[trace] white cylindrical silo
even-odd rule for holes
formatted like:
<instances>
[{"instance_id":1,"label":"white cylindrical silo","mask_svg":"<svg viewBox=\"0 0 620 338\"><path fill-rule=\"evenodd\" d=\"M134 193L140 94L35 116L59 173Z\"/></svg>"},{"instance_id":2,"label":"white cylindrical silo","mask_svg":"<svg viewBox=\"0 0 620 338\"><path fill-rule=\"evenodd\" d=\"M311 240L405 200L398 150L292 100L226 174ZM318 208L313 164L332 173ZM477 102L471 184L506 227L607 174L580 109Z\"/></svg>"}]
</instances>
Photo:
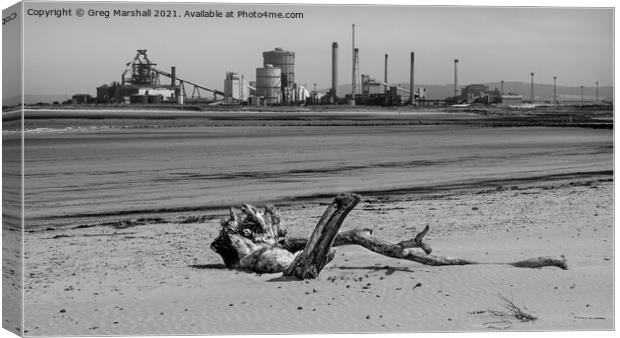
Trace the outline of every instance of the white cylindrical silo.
<instances>
[{"instance_id":1,"label":"white cylindrical silo","mask_svg":"<svg viewBox=\"0 0 620 338\"><path fill-rule=\"evenodd\" d=\"M281 69L268 64L265 67L256 69L256 96L263 96L267 105L278 104L282 102L281 79Z\"/></svg>"}]
</instances>

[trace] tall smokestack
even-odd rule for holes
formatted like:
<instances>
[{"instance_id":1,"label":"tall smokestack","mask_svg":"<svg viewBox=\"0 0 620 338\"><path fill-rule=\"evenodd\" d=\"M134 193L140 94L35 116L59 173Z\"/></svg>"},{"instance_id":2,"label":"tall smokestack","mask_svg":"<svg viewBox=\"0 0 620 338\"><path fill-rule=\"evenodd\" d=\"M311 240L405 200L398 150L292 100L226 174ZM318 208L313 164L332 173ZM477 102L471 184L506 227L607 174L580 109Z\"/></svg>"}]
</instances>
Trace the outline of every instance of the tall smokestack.
<instances>
[{"instance_id":1,"label":"tall smokestack","mask_svg":"<svg viewBox=\"0 0 620 338\"><path fill-rule=\"evenodd\" d=\"M458 71L457 66L459 61L460 60L456 59L454 61L454 95L455 97L458 96L458 91L457 87L458 85Z\"/></svg>"},{"instance_id":2,"label":"tall smokestack","mask_svg":"<svg viewBox=\"0 0 620 338\"><path fill-rule=\"evenodd\" d=\"M388 54L385 54L384 69L384 83L385 81L386 85L384 85L385 89L386 93L388 90L388 85L387 87L388 79Z\"/></svg>"},{"instance_id":3,"label":"tall smokestack","mask_svg":"<svg viewBox=\"0 0 620 338\"><path fill-rule=\"evenodd\" d=\"M355 48L354 51L354 72L353 76L355 80L355 84L353 94L354 92L354 95L358 93L358 82L357 80L359 76L359 48Z\"/></svg>"},{"instance_id":4,"label":"tall smokestack","mask_svg":"<svg viewBox=\"0 0 620 338\"><path fill-rule=\"evenodd\" d=\"M501 80L501 87L500 94L503 95L504 93L504 80Z\"/></svg>"},{"instance_id":5,"label":"tall smokestack","mask_svg":"<svg viewBox=\"0 0 620 338\"><path fill-rule=\"evenodd\" d=\"M177 67L173 66L171 68L171 86L173 91L176 85L176 68Z\"/></svg>"},{"instance_id":6,"label":"tall smokestack","mask_svg":"<svg viewBox=\"0 0 620 338\"><path fill-rule=\"evenodd\" d=\"M416 104L415 101L414 80L414 61L415 55L414 57L414 52L411 52L410 71L410 96L411 104L414 105Z\"/></svg>"},{"instance_id":7,"label":"tall smokestack","mask_svg":"<svg viewBox=\"0 0 620 338\"><path fill-rule=\"evenodd\" d=\"M356 80L356 57L355 38L355 24L353 24L352 27L352 91L353 99L356 93L356 85L357 87Z\"/></svg>"},{"instance_id":8,"label":"tall smokestack","mask_svg":"<svg viewBox=\"0 0 620 338\"><path fill-rule=\"evenodd\" d=\"M332 46L332 89L333 97L335 98L337 97L338 75L338 43L333 41Z\"/></svg>"}]
</instances>

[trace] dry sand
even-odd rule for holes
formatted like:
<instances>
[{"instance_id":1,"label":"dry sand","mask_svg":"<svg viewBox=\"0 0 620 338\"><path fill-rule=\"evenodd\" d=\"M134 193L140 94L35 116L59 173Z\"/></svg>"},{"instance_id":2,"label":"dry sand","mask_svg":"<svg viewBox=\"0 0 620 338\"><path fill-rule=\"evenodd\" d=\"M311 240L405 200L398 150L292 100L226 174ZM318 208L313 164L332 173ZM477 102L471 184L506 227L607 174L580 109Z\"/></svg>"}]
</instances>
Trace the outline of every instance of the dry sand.
<instances>
[{"instance_id":1,"label":"dry sand","mask_svg":"<svg viewBox=\"0 0 620 338\"><path fill-rule=\"evenodd\" d=\"M78 229L61 229L27 233L25 245L25 335L191 334L354 332L532 330L609 330L613 328L613 183L609 176L558 182L533 182L503 189L472 189L437 193L366 196L345 221L343 230L358 226L373 228L378 237L395 242L410 238L427 223L432 227L427 239L437 254L490 262L507 262L542 255L566 255L570 270L554 268L527 269L501 265L430 267L413 262L388 258L354 246L338 247L335 260L326 266L318 279L307 281L279 281L280 274L260 275L224 269L218 256L208 248L217 234L220 222L215 219L196 224L152 224L121 229L103 226ZM291 235L308 236L329 201L320 199L281 207L282 218ZM510 317L510 323L482 311L491 309L502 310L499 294L510 298L525 311L539 318L533 322L522 322Z\"/></svg>"}]
</instances>

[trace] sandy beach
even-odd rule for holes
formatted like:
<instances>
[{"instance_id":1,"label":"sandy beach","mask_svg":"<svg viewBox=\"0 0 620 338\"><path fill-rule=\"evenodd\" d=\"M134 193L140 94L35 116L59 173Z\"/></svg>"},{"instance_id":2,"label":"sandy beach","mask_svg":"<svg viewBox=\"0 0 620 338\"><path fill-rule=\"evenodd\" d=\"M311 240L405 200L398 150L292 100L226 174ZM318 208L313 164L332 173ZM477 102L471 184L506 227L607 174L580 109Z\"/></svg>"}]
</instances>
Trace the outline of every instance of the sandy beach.
<instances>
[{"instance_id":1,"label":"sandy beach","mask_svg":"<svg viewBox=\"0 0 620 338\"><path fill-rule=\"evenodd\" d=\"M566 256L570 269L551 268L531 269L492 264L486 265L432 267L381 256L356 246L338 247L336 257L315 281L278 281L279 274L255 274L224 269L219 257L207 247L220 228L218 219L192 224L152 224L122 229L101 226L81 229L40 231L26 236L26 335L34 335L294 333L311 332L382 332L510 330L608 330L613 328L613 274L612 183L609 177L587 177L568 180L532 182L492 189L466 189L440 193L367 196L345 221L343 230L358 226L371 227L379 238L394 242L410 237L424 225L430 224L429 241L437 254L490 262L508 262L541 255ZM292 235L308 236L325 206L326 199L281 207L283 221ZM481 311L492 309L503 310L500 295L510 298L525 311L537 317L536 321L523 323L512 317L509 322Z\"/></svg>"},{"instance_id":2,"label":"sandy beach","mask_svg":"<svg viewBox=\"0 0 620 338\"><path fill-rule=\"evenodd\" d=\"M381 120L382 116L343 116L337 122L318 126L314 115L286 126L281 120L264 120L261 114L231 120L229 125L207 117L191 121L163 120L30 120L25 137L24 334L30 336L69 335L116 335L391 332L542 330L613 330L613 135L610 129L546 127L490 127L466 124L434 124L434 115ZM392 244L411 238L429 224L427 239L435 255L455 257L491 264L434 267L382 256L358 246L337 246L336 256L313 281L284 281L279 274L259 274L226 269L221 258L208 247L219 231L227 207L247 202L259 206L275 204L291 237L308 237L333 196L346 191L360 193L363 201L346 218L341 230L364 227L373 229L373 235ZM564 256L569 270L552 267L530 269L501 264L539 256ZM505 310L503 296L537 320L525 322L496 313ZM19 269L5 269L4 281L18 281ZM17 144L7 143L5 151L18 151Z\"/></svg>"}]
</instances>

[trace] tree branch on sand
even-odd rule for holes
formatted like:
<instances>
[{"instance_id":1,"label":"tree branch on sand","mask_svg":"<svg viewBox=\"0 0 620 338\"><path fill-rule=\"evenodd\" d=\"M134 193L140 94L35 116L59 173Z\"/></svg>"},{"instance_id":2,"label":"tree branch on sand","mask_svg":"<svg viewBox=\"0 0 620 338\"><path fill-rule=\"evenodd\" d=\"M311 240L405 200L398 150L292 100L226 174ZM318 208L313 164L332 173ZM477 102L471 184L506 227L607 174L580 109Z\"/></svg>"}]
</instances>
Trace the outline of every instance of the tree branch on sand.
<instances>
[{"instance_id":1,"label":"tree branch on sand","mask_svg":"<svg viewBox=\"0 0 620 338\"><path fill-rule=\"evenodd\" d=\"M435 266L485 264L507 264L515 267L536 268L551 266L567 269L566 259L563 255L559 258L549 257L538 257L511 263L483 263L459 258L431 255L432 248L422 240L429 230L428 225L419 233L414 238L396 243L389 243L372 236L372 230L368 228L357 228L339 233L341 225L349 213L360 201L360 195L345 193L337 196L329 205L309 238L286 238L287 230L280 225L281 220L274 206L266 206L263 212L248 204L243 204L239 214L231 207L229 218L221 221L222 227L218 236L211 244L211 249L219 254L227 267L261 273L273 273L282 272L286 276L294 276L301 279L312 279L317 277L324 266L334 258L334 246L349 245L358 245L376 253L389 257L414 261L426 265Z\"/></svg>"}]
</instances>

